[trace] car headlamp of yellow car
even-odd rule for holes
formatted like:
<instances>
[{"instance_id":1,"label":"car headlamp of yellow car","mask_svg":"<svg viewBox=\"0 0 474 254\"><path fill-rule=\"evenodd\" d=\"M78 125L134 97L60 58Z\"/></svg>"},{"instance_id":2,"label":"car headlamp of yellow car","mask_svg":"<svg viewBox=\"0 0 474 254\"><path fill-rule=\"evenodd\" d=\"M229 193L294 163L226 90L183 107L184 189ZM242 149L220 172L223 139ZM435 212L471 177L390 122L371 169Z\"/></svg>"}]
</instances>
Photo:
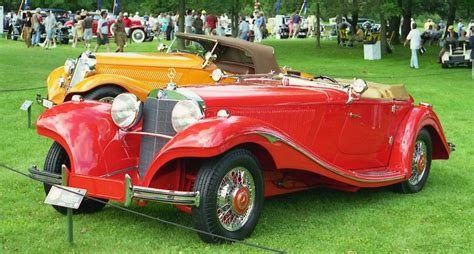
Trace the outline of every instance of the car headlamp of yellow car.
<instances>
[{"instance_id":1,"label":"car headlamp of yellow car","mask_svg":"<svg viewBox=\"0 0 474 254\"><path fill-rule=\"evenodd\" d=\"M204 115L201 109L198 104L194 101L190 100L182 100L177 103L174 107L172 113L172 125L176 132L180 132L182 131L191 125L197 122L204 117Z\"/></svg>"},{"instance_id":2,"label":"car headlamp of yellow car","mask_svg":"<svg viewBox=\"0 0 474 254\"><path fill-rule=\"evenodd\" d=\"M68 75L72 74L73 71L76 64L76 60L72 59L67 59L65 62L64 67L64 71L66 75Z\"/></svg>"},{"instance_id":3,"label":"car headlamp of yellow car","mask_svg":"<svg viewBox=\"0 0 474 254\"><path fill-rule=\"evenodd\" d=\"M114 98L112 103L111 114L112 118L114 122L120 129L124 130L128 130L134 127L139 121L141 117L142 113L142 104L140 100L134 94L128 93L123 93Z\"/></svg>"}]
</instances>

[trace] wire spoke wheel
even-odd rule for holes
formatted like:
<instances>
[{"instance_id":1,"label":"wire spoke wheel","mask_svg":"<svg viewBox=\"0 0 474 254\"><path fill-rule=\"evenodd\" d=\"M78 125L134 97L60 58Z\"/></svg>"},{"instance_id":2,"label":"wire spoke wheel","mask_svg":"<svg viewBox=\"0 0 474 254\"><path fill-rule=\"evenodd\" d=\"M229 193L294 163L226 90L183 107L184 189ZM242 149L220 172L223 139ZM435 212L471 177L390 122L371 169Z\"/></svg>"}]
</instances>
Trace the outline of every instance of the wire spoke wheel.
<instances>
[{"instance_id":1,"label":"wire spoke wheel","mask_svg":"<svg viewBox=\"0 0 474 254\"><path fill-rule=\"evenodd\" d=\"M200 205L192 207L192 214L195 228L203 231L237 240L241 240L249 236L253 231L256 225L263 206L264 198L264 183L262 170L259 162L255 155L249 151L244 149L235 149L205 162L201 167L197 175L193 190L200 193ZM205 242L214 243L219 243L226 242L226 240L205 234L199 233L200 238Z\"/></svg>"},{"instance_id":2,"label":"wire spoke wheel","mask_svg":"<svg viewBox=\"0 0 474 254\"><path fill-rule=\"evenodd\" d=\"M413 145L413 155L411 163L411 168L409 168L409 175L408 179L396 185L396 190L397 190L403 193L414 193L418 192L422 190L427 180L431 166L432 154L432 143L430 133L425 129L421 129Z\"/></svg>"},{"instance_id":3,"label":"wire spoke wheel","mask_svg":"<svg viewBox=\"0 0 474 254\"><path fill-rule=\"evenodd\" d=\"M418 140L415 144L411 171L411 176L408 181L411 183L409 184L415 185L419 183L423 177L426 171L427 159L427 147L426 143L422 140Z\"/></svg>"},{"instance_id":4,"label":"wire spoke wheel","mask_svg":"<svg viewBox=\"0 0 474 254\"><path fill-rule=\"evenodd\" d=\"M255 184L252 176L246 168L242 167L238 167L229 171L222 180L218 188L217 197L217 215L220 223L226 230L235 231L243 227L248 220L253 209L255 200Z\"/></svg>"},{"instance_id":5,"label":"wire spoke wheel","mask_svg":"<svg viewBox=\"0 0 474 254\"><path fill-rule=\"evenodd\" d=\"M112 103L114 99L114 97L104 97L98 100L101 102L110 103Z\"/></svg>"}]
</instances>

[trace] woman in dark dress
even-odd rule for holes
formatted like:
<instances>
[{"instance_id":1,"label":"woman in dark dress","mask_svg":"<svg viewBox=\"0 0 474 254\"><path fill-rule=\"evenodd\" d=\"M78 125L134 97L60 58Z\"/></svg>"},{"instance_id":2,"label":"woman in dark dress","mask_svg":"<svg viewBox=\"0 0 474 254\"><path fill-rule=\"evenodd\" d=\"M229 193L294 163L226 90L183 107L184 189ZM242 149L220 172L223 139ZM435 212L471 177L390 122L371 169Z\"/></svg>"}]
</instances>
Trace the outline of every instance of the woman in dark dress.
<instances>
[{"instance_id":1,"label":"woman in dark dress","mask_svg":"<svg viewBox=\"0 0 474 254\"><path fill-rule=\"evenodd\" d=\"M32 47L32 41L31 37L32 33L32 23L31 19L32 17L32 13L28 11L27 10L26 16L24 22L22 33L22 37L27 47L28 48Z\"/></svg>"}]
</instances>

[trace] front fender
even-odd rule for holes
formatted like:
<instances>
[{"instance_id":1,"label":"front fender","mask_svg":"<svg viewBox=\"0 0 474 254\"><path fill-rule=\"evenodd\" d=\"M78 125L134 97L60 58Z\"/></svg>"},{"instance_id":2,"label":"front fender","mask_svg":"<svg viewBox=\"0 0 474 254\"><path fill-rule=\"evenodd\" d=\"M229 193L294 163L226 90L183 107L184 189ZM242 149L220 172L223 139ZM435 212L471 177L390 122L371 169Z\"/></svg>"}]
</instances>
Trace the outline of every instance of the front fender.
<instances>
[{"instance_id":1,"label":"front fender","mask_svg":"<svg viewBox=\"0 0 474 254\"><path fill-rule=\"evenodd\" d=\"M425 128L429 131L432 142L432 159L448 159L450 154L450 149L439 120L437 116L429 106L417 106L411 110L400 124L400 127L396 135L389 164L389 168L392 170L403 172L407 179L411 176L411 166L414 146L417 135L421 129Z\"/></svg>"},{"instance_id":2,"label":"front fender","mask_svg":"<svg viewBox=\"0 0 474 254\"><path fill-rule=\"evenodd\" d=\"M111 85L119 86L125 90L138 96L140 100L144 101L149 93L153 88L153 87L137 80L124 76L115 75L109 74L98 74L85 79L76 85L68 91L68 95L77 94L84 94L92 90L102 86Z\"/></svg>"},{"instance_id":3,"label":"front fender","mask_svg":"<svg viewBox=\"0 0 474 254\"><path fill-rule=\"evenodd\" d=\"M207 158L217 156L234 147L240 144L247 143L255 143L264 146L268 146L268 139L263 135L268 134L280 137L286 136L283 132L259 120L253 119L247 117L234 116L227 118L216 118L205 120L193 125L179 133L164 146L151 164L143 181L146 186L150 184L154 176L160 168L168 162L177 158L194 157Z\"/></svg>"},{"instance_id":4,"label":"front fender","mask_svg":"<svg viewBox=\"0 0 474 254\"><path fill-rule=\"evenodd\" d=\"M47 98L52 101L56 104L60 104L64 102L64 99L67 92L67 88L65 87L60 87L59 82L60 77L65 77L64 66L62 66L55 69L48 75L47 82L47 87L48 91Z\"/></svg>"},{"instance_id":5,"label":"front fender","mask_svg":"<svg viewBox=\"0 0 474 254\"><path fill-rule=\"evenodd\" d=\"M124 138L120 136L119 129L113 122L110 115L110 104L93 101L74 102L70 101L52 108L44 112L38 119L36 124L38 134L51 138L60 144L67 152L69 156L71 164L71 172L75 174L91 176L100 176L121 169L137 165L138 157L137 153L139 142L139 138L135 136L131 135Z\"/></svg>"}]
</instances>

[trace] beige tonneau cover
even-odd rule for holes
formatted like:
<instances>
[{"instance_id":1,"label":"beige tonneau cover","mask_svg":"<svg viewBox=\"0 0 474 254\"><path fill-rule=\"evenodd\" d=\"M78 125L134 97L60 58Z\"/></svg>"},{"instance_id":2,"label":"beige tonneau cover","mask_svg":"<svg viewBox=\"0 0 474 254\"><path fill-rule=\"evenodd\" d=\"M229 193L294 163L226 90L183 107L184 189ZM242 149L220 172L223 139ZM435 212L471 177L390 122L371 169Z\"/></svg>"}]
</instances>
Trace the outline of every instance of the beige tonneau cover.
<instances>
[{"instance_id":1,"label":"beige tonneau cover","mask_svg":"<svg viewBox=\"0 0 474 254\"><path fill-rule=\"evenodd\" d=\"M244 52L246 56L251 58L253 62L253 66L255 70L255 73L268 73L273 72L277 74L281 72L280 68L277 63L274 53L274 49L272 47L246 41L230 37L218 36L212 36L192 34L182 33L177 32L176 35L179 39L180 38L187 40L196 41L200 43L207 51L211 51L217 41L218 45L216 49L218 52L223 50L223 47L237 49Z\"/></svg>"}]
</instances>

